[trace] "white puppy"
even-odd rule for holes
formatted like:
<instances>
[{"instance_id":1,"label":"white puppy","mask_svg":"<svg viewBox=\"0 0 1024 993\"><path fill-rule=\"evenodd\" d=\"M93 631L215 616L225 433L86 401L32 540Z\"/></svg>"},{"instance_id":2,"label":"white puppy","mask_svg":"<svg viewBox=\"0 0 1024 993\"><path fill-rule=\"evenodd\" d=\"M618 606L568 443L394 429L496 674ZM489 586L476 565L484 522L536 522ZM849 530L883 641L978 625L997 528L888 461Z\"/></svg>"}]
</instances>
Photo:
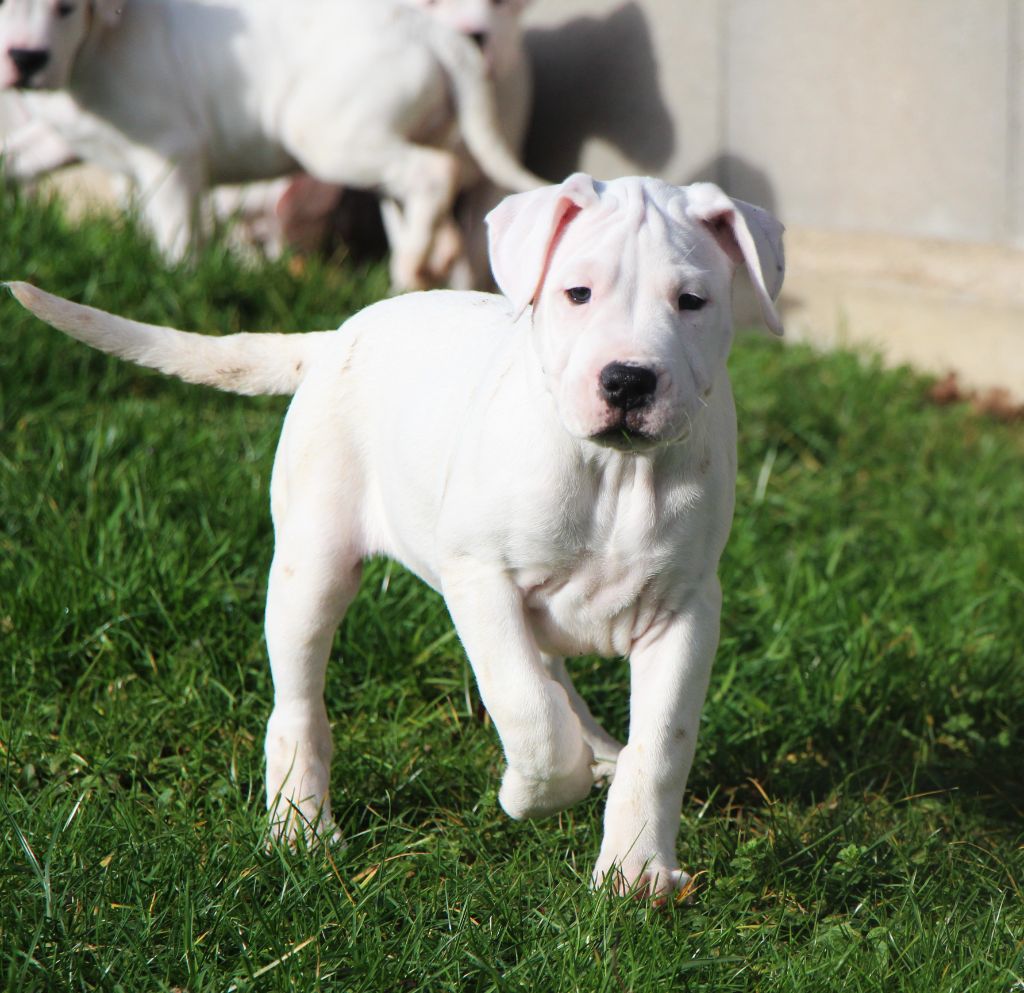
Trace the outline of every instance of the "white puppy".
<instances>
[{"instance_id":1,"label":"white puppy","mask_svg":"<svg viewBox=\"0 0 1024 993\"><path fill-rule=\"evenodd\" d=\"M494 274L505 296L446 291L411 295L372 305L331 333L211 337L143 325L53 297L22 283L10 284L18 299L41 318L96 347L183 378L242 393L293 393L270 484L277 545L269 579L266 631L276 694L266 740L268 804L278 833L333 832L328 793L332 744L322 691L332 636L357 588L363 558L380 552L395 557L444 595L508 760L499 801L515 819L549 814L585 798L596 779L612 777L595 882L612 873L619 888L664 893L685 883L674 852L681 805L719 631L720 592L716 569L731 524L736 466L734 407L725 365L732 337L730 288L737 263L749 271L768 326L782 332L773 302L783 278L782 226L763 210L729 198L711 183L680 187L636 177L602 184L578 173L563 184L507 198L488 218ZM587 652L630 657L631 699L628 743L622 748L598 726L570 681L562 659Z\"/></svg>"},{"instance_id":2,"label":"white puppy","mask_svg":"<svg viewBox=\"0 0 1024 993\"><path fill-rule=\"evenodd\" d=\"M401 205L392 270L397 288L416 287L436 260L438 232L450 256L462 251L449 216L462 168L455 153L425 144L437 120L451 121L449 99L454 96L459 133L479 166L496 182L513 189L530 189L539 183L516 162L499 130L483 57L473 42L409 5L392 0L293 0L287 5L271 0L10 0L0 5L0 86L31 91L33 117L54 129L80 158L130 176L144 195L144 212L162 249L174 260L183 256L194 240L200 193L213 184L271 178L301 169L322 181L378 190ZM8 169L19 179L38 165L20 160L16 142ZM69 120L67 101L39 91L67 91L79 111Z\"/></svg>"}]
</instances>

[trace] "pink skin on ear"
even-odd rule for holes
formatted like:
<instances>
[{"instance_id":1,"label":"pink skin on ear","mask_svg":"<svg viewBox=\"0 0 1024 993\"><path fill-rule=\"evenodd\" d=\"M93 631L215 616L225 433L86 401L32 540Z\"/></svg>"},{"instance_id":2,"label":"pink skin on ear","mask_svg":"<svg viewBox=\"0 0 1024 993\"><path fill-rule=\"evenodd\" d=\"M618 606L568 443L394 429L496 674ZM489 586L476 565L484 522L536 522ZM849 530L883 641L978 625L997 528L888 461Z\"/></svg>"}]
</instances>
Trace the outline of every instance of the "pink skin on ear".
<instances>
[{"instance_id":1,"label":"pink skin on ear","mask_svg":"<svg viewBox=\"0 0 1024 993\"><path fill-rule=\"evenodd\" d=\"M489 254L495 280L502 292L512 303L516 320L536 298L544 281L551 255L564 229L580 211L598 202L599 197L593 178L578 172L561 184L507 197L487 215Z\"/></svg>"},{"instance_id":2,"label":"pink skin on ear","mask_svg":"<svg viewBox=\"0 0 1024 993\"><path fill-rule=\"evenodd\" d=\"M784 271L782 240L783 226L766 211L741 201L734 201L712 183L698 183L688 189L690 200L688 211L691 218L704 224L723 250L735 264L744 264L753 285L765 323L772 332L782 336L783 325L773 302L781 288Z\"/></svg>"}]
</instances>

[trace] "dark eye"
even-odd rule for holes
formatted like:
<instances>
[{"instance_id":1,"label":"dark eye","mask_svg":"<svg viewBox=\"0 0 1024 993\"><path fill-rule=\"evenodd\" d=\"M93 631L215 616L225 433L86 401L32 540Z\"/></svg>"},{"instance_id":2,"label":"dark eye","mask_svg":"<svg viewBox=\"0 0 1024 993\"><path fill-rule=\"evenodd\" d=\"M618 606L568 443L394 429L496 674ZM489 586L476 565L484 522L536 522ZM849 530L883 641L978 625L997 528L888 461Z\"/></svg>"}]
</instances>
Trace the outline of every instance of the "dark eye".
<instances>
[{"instance_id":1,"label":"dark eye","mask_svg":"<svg viewBox=\"0 0 1024 993\"><path fill-rule=\"evenodd\" d=\"M706 300L695 294L689 293L683 293L679 296L678 303L678 308L682 311L696 311L702 309L706 303Z\"/></svg>"},{"instance_id":2,"label":"dark eye","mask_svg":"<svg viewBox=\"0 0 1024 993\"><path fill-rule=\"evenodd\" d=\"M573 287L566 291L567 297L576 305L586 304L591 298L591 289L587 287Z\"/></svg>"},{"instance_id":3,"label":"dark eye","mask_svg":"<svg viewBox=\"0 0 1024 993\"><path fill-rule=\"evenodd\" d=\"M65 18L74 12L74 4L65 2L57 3L56 12L59 17Z\"/></svg>"}]
</instances>

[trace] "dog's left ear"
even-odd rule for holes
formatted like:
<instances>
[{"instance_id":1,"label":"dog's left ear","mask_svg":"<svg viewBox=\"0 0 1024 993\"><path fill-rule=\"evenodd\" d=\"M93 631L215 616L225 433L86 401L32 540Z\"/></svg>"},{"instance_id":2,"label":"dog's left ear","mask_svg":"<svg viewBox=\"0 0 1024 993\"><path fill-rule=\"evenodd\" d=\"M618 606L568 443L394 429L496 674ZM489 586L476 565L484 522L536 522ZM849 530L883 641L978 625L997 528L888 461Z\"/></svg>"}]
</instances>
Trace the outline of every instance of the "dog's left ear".
<instances>
[{"instance_id":1,"label":"dog's left ear","mask_svg":"<svg viewBox=\"0 0 1024 993\"><path fill-rule=\"evenodd\" d=\"M110 27L116 26L121 19L123 6L129 0L92 0L94 14L97 20L105 26Z\"/></svg>"},{"instance_id":2,"label":"dog's left ear","mask_svg":"<svg viewBox=\"0 0 1024 993\"><path fill-rule=\"evenodd\" d=\"M766 324L774 334L783 335L783 325L774 304L781 289L785 270L783 243L783 225L765 209L731 198L713 183L695 183L686 188L688 198L687 213L691 218L703 224L734 263L743 263L750 277Z\"/></svg>"},{"instance_id":3,"label":"dog's left ear","mask_svg":"<svg viewBox=\"0 0 1024 993\"><path fill-rule=\"evenodd\" d=\"M514 319L518 319L539 293L549 265L551 255L564 229L581 210L596 203L599 197L593 178L583 173L575 173L561 184L508 196L486 216L491 267L497 285L513 305Z\"/></svg>"}]
</instances>

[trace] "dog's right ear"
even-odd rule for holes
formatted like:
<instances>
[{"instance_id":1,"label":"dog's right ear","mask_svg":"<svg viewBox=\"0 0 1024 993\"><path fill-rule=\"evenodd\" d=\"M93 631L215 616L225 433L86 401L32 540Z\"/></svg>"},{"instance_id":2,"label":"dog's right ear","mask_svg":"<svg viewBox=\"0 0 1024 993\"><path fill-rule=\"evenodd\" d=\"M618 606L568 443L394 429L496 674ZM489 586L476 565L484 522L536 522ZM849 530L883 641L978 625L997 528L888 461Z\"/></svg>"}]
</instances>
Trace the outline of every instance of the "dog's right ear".
<instances>
[{"instance_id":1,"label":"dog's right ear","mask_svg":"<svg viewBox=\"0 0 1024 993\"><path fill-rule=\"evenodd\" d=\"M545 187L529 192L510 195L487 215L489 253L492 271L497 285L512 304L516 321L535 299L545 278L551 255L564 229L581 210L596 203L599 197L593 178L583 173L575 173L559 185Z\"/></svg>"},{"instance_id":2,"label":"dog's right ear","mask_svg":"<svg viewBox=\"0 0 1024 993\"><path fill-rule=\"evenodd\" d=\"M92 4L95 17L102 24L107 27L113 27L117 25L121 18L123 5L129 0L92 0Z\"/></svg>"}]
</instances>

